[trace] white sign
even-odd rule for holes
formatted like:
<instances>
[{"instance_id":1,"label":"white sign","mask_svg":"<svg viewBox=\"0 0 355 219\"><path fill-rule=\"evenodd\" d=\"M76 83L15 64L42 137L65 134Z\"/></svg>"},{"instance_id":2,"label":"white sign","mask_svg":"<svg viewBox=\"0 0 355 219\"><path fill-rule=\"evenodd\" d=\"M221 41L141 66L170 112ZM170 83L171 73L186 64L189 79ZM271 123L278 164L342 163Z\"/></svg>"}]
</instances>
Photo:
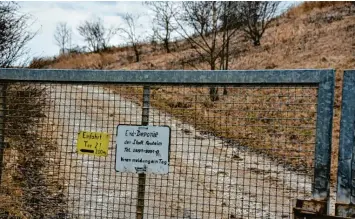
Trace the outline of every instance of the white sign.
<instances>
[{"instance_id":1,"label":"white sign","mask_svg":"<svg viewBox=\"0 0 355 219\"><path fill-rule=\"evenodd\" d=\"M117 126L116 149L116 163L115 167L116 171L123 172L144 173L167 174L169 170L169 157L170 135L170 128L165 126L141 126L119 125Z\"/></svg>"}]
</instances>

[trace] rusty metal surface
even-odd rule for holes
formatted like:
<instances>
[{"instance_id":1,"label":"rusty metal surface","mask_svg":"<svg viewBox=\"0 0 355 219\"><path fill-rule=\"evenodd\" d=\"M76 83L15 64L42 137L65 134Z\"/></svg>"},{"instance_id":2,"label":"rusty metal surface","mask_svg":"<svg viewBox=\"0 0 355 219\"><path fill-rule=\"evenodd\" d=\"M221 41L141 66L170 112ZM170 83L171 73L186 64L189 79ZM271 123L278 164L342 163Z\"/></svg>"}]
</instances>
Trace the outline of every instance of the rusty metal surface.
<instances>
[{"instance_id":1,"label":"rusty metal surface","mask_svg":"<svg viewBox=\"0 0 355 219\"><path fill-rule=\"evenodd\" d=\"M332 219L351 218L344 215L340 216L340 215L337 216L327 215L327 202L325 201L309 200L296 200L296 206L293 210L293 218L296 219ZM343 210L347 211L348 209L343 208L347 206L341 206Z\"/></svg>"},{"instance_id":2,"label":"rusty metal surface","mask_svg":"<svg viewBox=\"0 0 355 219\"><path fill-rule=\"evenodd\" d=\"M335 212L337 216L352 218L355 218L355 205L351 204L342 204L336 203L336 204L335 208L336 206Z\"/></svg>"},{"instance_id":3,"label":"rusty metal surface","mask_svg":"<svg viewBox=\"0 0 355 219\"><path fill-rule=\"evenodd\" d=\"M313 213L319 215L326 215L327 213L327 203L326 201L308 200L301 200L297 199L296 201L296 205L295 209L298 209L299 211Z\"/></svg>"}]
</instances>

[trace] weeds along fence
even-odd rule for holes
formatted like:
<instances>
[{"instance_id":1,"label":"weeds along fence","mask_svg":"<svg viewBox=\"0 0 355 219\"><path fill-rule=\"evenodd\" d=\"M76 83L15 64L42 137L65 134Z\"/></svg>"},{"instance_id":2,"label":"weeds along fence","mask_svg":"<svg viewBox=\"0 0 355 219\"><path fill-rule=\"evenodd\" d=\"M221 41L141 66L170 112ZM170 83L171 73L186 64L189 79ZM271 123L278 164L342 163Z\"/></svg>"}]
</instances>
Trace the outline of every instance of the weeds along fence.
<instances>
[{"instance_id":1,"label":"weeds along fence","mask_svg":"<svg viewBox=\"0 0 355 219\"><path fill-rule=\"evenodd\" d=\"M50 150L55 151L57 150L53 141L40 130L45 130L47 125L45 122L47 108L45 89L30 84L12 83L2 83L0 85L1 90L2 110L2 115L1 132L3 139L1 150L2 159L0 197L0 218L47 218L51 215L59 215L63 207L62 191L63 185L55 181L55 176L50 176L46 169L50 167L51 163L50 158L46 156L46 152Z\"/></svg>"},{"instance_id":2,"label":"weeds along fence","mask_svg":"<svg viewBox=\"0 0 355 219\"><path fill-rule=\"evenodd\" d=\"M0 188L0 207L2 215L26 218L287 218L292 216L293 200L311 198L325 201L329 200L329 183L332 112L334 89L334 70L212 71L110 71L5 69L0 72L2 95L2 134L5 138L2 144L2 176ZM135 171L117 171L117 167L123 163L128 170L135 163L145 162L143 152L154 151L159 143L145 143L132 145L132 157L121 151L120 141L126 137L119 135L118 125L134 128L170 127L167 164L168 173L154 172L153 164L158 160L146 160L145 168ZM108 136L108 148L101 153L86 148L88 139L83 147L80 138L89 133L96 133L89 136ZM211 101L210 88L217 90L218 100Z\"/></svg>"}]
</instances>

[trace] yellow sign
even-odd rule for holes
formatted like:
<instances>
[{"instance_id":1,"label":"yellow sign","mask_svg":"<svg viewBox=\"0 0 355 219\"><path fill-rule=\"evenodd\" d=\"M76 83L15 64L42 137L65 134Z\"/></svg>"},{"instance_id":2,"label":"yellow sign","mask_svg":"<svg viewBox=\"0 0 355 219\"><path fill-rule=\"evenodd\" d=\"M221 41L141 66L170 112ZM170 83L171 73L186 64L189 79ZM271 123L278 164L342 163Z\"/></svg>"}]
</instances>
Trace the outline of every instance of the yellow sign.
<instances>
[{"instance_id":1,"label":"yellow sign","mask_svg":"<svg viewBox=\"0 0 355 219\"><path fill-rule=\"evenodd\" d=\"M96 132L92 132L82 131L78 133L77 149L77 153L80 154L85 154L97 156L106 156L108 155L109 135L106 133Z\"/></svg>"}]
</instances>

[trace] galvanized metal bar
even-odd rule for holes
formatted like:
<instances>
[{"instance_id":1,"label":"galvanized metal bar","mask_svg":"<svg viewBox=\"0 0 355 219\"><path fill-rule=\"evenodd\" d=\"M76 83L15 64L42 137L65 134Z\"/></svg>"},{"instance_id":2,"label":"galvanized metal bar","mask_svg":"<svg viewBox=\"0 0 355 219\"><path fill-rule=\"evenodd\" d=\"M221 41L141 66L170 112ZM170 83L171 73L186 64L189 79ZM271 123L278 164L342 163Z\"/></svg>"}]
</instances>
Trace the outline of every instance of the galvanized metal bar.
<instances>
[{"instance_id":1,"label":"galvanized metal bar","mask_svg":"<svg viewBox=\"0 0 355 219\"><path fill-rule=\"evenodd\" d=\"M2 179L3 164L3 160L5 144L5 124L6 106L6 86L5 84L1 84L0 87L0 128L0 184Z\"/></svg>"},{"instance_id":2,"label":"galvanized metal bar","mask_svg":"<svg viewBox=\"0 0 355 219\"><path fill-rule=\"evenodd\" d=\"M191 84L251 84L261 84L265 85L270 84L317 84L324 80L327 75L331 74L332 70L273 70L249 71L245 70L237 71L232 70L224 71L181 71L177 70L173 71L127 71L105 70L64 70L42 69L38 70L34 69L0 69L0 80L31 81L62 82L79 82L83 83L87 82L104 83L128 83L151 84L155 83L172 84L180 83Z\"/></svg>"},{"instance_id":3,"label":"galvanized metal bar","mask_svg":"<svg viewBox=\"0 0 355 219\"><path fill-rule=\"evenodd\" d=\"M137 209L136 218L139 219L143 219L144 209L145 189L146 178L146 174L144 173L140 173L138 174L138 178L137 205ZM143 98L142 117L142 125L146 127L149 123L149 117L150 97L150 87L148 86L144 86L143 91Z\"/></svg>"},{"instance_id":4,"label":"galvanized metal bar","mask_svg":"<svg viewBox=\"0 0 355 219\"><path fill-rule=\"evenodd\" d=\"M336 202L341 205L346 204L355 204L355 149L354 151L355 143L354 131L355 129L355 71L345 71L343 80L342 103L340 129L339 149L338 162L337 189L337 198ZM339 213L344 211L335 211Z\"/></svg>"},{"instance_id":5,"label":"galvanized metal bar","mask_svg":"<svg viewBox=\"0 0 355 219\"><path fill-rule=\"evenodd\" d=\"M317 113L316 134L316 139L314 171L313 198L313 199L318 200L329 200L330 186L330 177L331 155L332 131L333 108L334 98L335 72L333 71L327 75L319 84L318 93Z\"/></svg>"}]
</instances>

